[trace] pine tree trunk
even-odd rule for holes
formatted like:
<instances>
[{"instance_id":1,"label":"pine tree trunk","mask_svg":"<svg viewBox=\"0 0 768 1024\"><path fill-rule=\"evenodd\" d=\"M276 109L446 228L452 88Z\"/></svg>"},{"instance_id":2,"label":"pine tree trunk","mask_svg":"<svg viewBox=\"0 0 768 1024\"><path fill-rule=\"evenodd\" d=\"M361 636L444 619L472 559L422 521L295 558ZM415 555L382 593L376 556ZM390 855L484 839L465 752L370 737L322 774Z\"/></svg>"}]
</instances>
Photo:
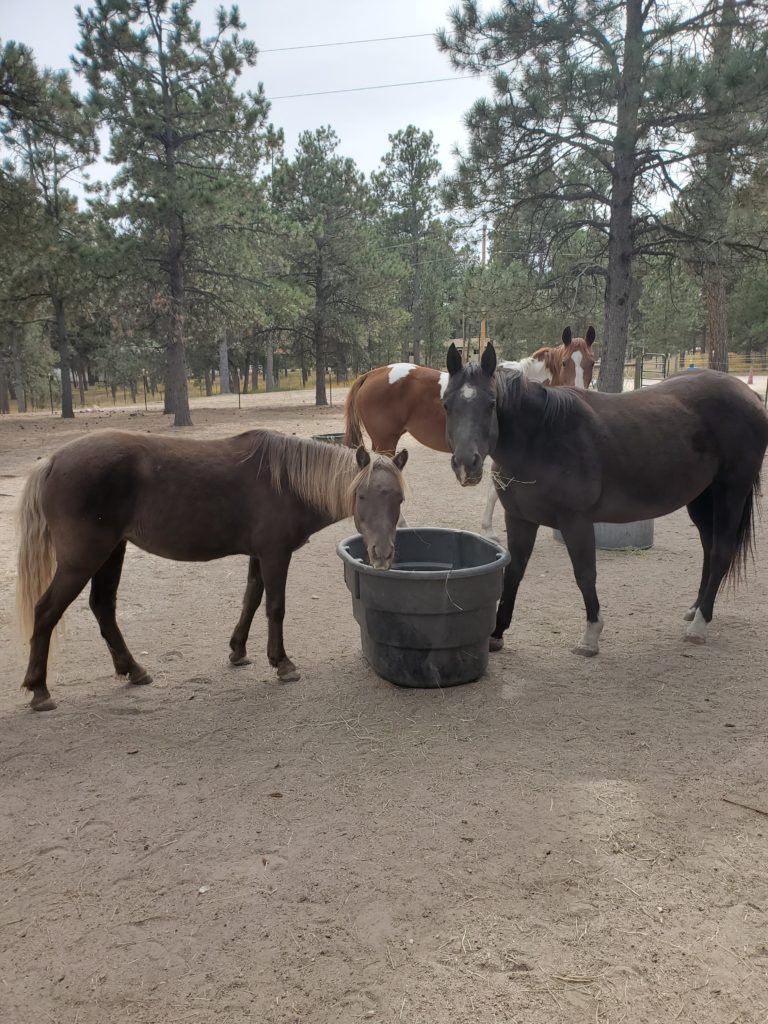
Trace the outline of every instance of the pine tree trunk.
<instances>
[{"instance_id":1,"label":"pine tree trunk","mask_svg":"<svg viewBox=\"0 0 768 1024\"><path fill-rule=\"evenodd\" d=\"M722 266L716 262L705 264L703 282L707 317L706 322L707 347L709 354L709 365L711 369L728 373L727 305L725 276Z\"/></svg>"},{"instance_id":2,"label":"pine tree trunk","mask_svg":"<svg viewBox=\"0 0 768 1024\"><path fill-rule=\"evenodd\" d=\"M271 336L267 336L265 343L265 390L271 393L274 389L274 363L273 340Z\"/></svg>"},{"instance_id":3,"label":"pine tree trunk","mask_svg":"<svg viewBox=\"0 0 768 1024\"><path fill-rule=\"evenodd\" d=\"M85 407L86 376L84 363L82 359L79 360L78 375L78 383L79 387L81 408Z\"/></svg>"},{"instance_id":4,"label":"pine tree trunk","mask_svg":"<svg viewBox=\"0 0 768 1024\"><path fill-rule=\"evenodd\" d=\"M325 379L325 363L326 357L325 340L322 331L318 324L315 329L316 383L315 392L316 390L316 406L328 406Z\"/></svg>"},{"instance_id":5,"label":"pine tree trunk","mask_svg":"<svg viewBox=\"0 0 768 1024\"><path fill-rule=\"evenodd\" d=\"M243 371L243 381L242 394L248 394L250 372L251 354L246 352L245 363Z\"/></svg>"},{"instance_id":6,"label":"pine tree trunk","mask_svg":"<svg viewBox=\"0 0 768 1024\"><path fill-rule=\"evenodd\" d=\"M220 394L228 394L232 393L229 365L228 343L226 331L225 330L219 343L219 360Z\"/></svg>"},{"instance_id":7,"label":"pine tree trunk","mask_svg":"<svg viewBox=\"0 0 768 1024\"><path fill-rule=\"evenodd\" d=\"M10 393L8 372L4 362L0 361L0 414L6 414L10 413Z\"/></svg>"},{"instance_id":8,"label":"pine tree trunk","mask_svg":"<svg viewBox=\"0 0 768 1024\"><path fill-rule=\"evenodd\" d=\"M16 396L18 413L24 413L27 411L27 398L24 380L21 334L19 328L15 325L11 327L13 360L13 383Z\"/></svg>"},{"instance_id":9,"label":"pine tree trunk","mask_svg":"<svg viewBox=\"0 0 768 1024\"><path fill-rule=\"evenodd\" d=\"M211 370L207 366L204 370L204 377L205 393L207 397L211 397L213 392L212 387Z\"/></svg>"},{"instance_id":10,"label":"pine tree trunk","mask_svg":"<svg viewBox=\"0 0 768 1024\"><path fill-rule=\"evenodd\" d=\"M53 299L56 339L61 371L61 418L74 418L71 369L70 371L70 357L66 324L65 307L63 299L54 293Z\"/></svg>"},{"instance_id":11,"label":"pine tree trunk","mask_svg":"<svg viewBox=\"0 0 768 1024\"><path fill-rule=\"evenodd\" d=\"M177 221L175 214L170 237L169 257L171 304L171 329L167 355L167 377L171 398L171 406L174 416L174 426L192 426L189 402L184 341L184 273L181 228Z\"/></svg>"},{"instance_id":12,"label":"pine tree trunk","mask_svg":"<svg viewBox=\"0 0 768 1024\"><path fill-rule=\"evenodd\" d=\"M617 108L617 130L614 142L604 328L598 386L601 391L622 392L631 304L634 247L633 228L633 199L636 171L636 153L639 109L641 96L643 59L643 0L626 0L626 23L624 43L624 59Z\"/></svg>"}]
</instances>

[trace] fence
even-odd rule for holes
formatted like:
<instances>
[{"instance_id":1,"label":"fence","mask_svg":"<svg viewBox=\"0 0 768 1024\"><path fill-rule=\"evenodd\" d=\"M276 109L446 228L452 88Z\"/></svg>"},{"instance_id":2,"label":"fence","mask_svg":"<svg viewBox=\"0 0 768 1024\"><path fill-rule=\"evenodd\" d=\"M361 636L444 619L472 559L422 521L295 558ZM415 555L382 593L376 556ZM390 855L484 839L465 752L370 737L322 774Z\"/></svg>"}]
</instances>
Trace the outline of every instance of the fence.
<instances>
[{"instance_id":1,"label":"fence","mask_svg":"<svg viewBox=\"0 0 768 1024\"><path fill-rule=\"evenodd\" d=\"M649 386L669 376L693 367L700 368L707 368L709 364L708 354L677 353L673 354L643 352L637 352L632 360L624 363L624 389L629 390ZM768 353L753 354L733 353L729 355L728 373L745 378L759 394L764 395L764 402L768 406ZM597 380L598 366L593 377Z\"/></svg>"}]
</instances>

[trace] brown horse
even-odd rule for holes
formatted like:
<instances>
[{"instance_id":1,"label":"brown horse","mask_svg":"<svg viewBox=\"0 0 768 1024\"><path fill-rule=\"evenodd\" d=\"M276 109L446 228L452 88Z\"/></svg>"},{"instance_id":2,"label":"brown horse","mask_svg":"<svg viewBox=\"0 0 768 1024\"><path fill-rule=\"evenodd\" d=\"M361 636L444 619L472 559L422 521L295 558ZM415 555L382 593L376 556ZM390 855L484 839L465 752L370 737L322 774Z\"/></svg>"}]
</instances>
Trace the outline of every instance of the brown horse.
<instances>
[{"instance_id":1,"label":"brown horse","mask_svg":"<svg viewBox=\"0 0 768 1024\"><path fill-rule=\"evenodd\" d=\"M127 541L153 554L180 561L205 561L238 554L251 556L241 615L230 641L230 660L234 665L247 664L246 645L252 620L265 591L268 623L268 659L283 682L300 678L283 645L286 579L292 553L323 527L351 515L364 539L372 566L386 570L392 562L396 526L403 498L402 469L408 457L404 449L392 460L381 455L373 459L362 446L356 451L258 429L228 439L202 441L105 431L71 442L33 470L25 486L19 511L20 540L17 598L25 639L31 635L29 661L23 687L32 692L31 708L40 711L55 708L46 684L47 662L52 631L68 606L91 580L90 605L111 654L116 672L135 684L151 683L150 677L129 652L115 619L116 598Z\"/></svg>"},{"instance_id":2,"label":"brown horse","mask_svg":"<svg viewBox=\"0 0 768 1024\"><path fill-rule=\"evenodd\" d=\"M489 344L479 364L464 366L455 346L448 350L449 385L445 397L448 438L453 452L452 465L461 485L475 485L482 479L484 459L490 455L495 464L494 478L505 513L510 558L490 649L499 649L511 621L516 595L541 524L561 530L586 607L586 631L574 653L596 655L603 624L596 590L595 521L620 523L663 516L685 505L699 532L703 549L703 567L698 595L686 615L688 640L704 644L717 592L727 574L738 580L753 546L753 510L768 439L768 418L759 398L740 380L712 371L687 372L649 388L617 395L574 389L545 389L518 374L498 373L494 349Z\"/></svg>"},{"instance_id":3,"label":"brown horse","mask_svg":"<svg viewBox=\"0 0 768 1024\"><path fill-rule=\"evenodd\" d=\"M362 429L366 429L375 452L393 453L402 435L408 432L424 445L438 451L448 452L443 399L448 382L448 373L408 363L396 363L373 369L359 376L350 387L345 404L346 428L344 442L349 447L362 443ZM563 331L561 346L541 348L532 355L519 361L501 362L502 366L522 372L526 377L544 384L589 387L595 362L592 347L595 337L595 327L589 327L585 338L573 338L569 327Z\"/></svg>"}]
</instances>

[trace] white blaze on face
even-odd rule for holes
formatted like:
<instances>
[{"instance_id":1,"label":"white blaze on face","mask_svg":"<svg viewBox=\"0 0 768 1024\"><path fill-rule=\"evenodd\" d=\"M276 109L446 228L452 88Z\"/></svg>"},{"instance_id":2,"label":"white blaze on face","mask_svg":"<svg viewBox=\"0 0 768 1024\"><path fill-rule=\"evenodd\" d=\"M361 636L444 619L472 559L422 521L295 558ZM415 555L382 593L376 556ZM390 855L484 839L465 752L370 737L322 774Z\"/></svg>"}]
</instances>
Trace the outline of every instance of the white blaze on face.
<instances>
[{"instance_id":1,"label":"white blaze on face","mask_svg":"<svg viewBox=\"0 0 768 1024\"><path fill-rule=\"evenodd\" d=\"M468 401L472 400L476 395L477 389L468 384L464 384L460 392L463 398Z\"/></svg>"},{"instance_id":2,"label":"white blaze on face","mask_svg":"<svg viewBox=\"0 0 768 1024\"><path fill-rule=\"evenodd\" d=\"M448 372L440 372L439 384L440 398L443 399L449 382L449 376Z\"/></svg>"},{"instance_id":3,"label":"white blaze on face","mask_svg":"<svg viewBox=\"0 0 768 1024\"><path fill-rule=\"evenodd\" d=\"M575 386L579 388L585 388L585 383L584 370L582 364L583 353L579 351L575 351L572 355L572 359L575 366Z\"/></svg>"},{"instance_id":4,"label":"white blaze on face","mask_svg":"<svg viewBox=\"0 0 768 1024\"><path fill-rule=\"evenodd\" d=\"M415 367L415 364L407 363L396 363L394 364L389 364L388 383L393 384L400 380L405 378Z\"/></svg>"}]
</instances>

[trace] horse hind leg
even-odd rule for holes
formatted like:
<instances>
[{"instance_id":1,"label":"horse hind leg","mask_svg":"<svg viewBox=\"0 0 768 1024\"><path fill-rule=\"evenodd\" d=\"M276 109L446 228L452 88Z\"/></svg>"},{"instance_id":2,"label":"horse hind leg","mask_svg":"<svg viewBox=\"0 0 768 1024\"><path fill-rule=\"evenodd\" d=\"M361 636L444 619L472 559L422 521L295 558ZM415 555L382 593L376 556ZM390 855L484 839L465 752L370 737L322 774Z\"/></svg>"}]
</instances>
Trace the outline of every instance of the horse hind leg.
<instances>
[{"instance_id":1,"label":"horse hind leg","mask_svg":"<svg viewBox=\"0 0 768 1024\"><path fill-rule=\"evenodd\" d=\"M100 631L108 647L117 675L128 676L129 682L135 685L144 685L152 682L151 677L143 667L135 661L127 646L116 621L116 597L121 576L126 546L126 542L122 541L112 552L104 563L92 577L89 601L89 605L99 625Z\"/></svg>"},{"instance_id":2,"label":"horse hind leg","mask_svg":"<svg viewBox=\"0 0 768 1024\"><path fill-rule=\"evenodd\" d=\"M699 533L703 551L703 558L702 571L699 589L696 599L684 616L685 621L692 622L694 619L708 581L710 572L710 557L713 539L713 506L711 488L707 489L687 506L688 513Z\"/></svg>"},{"instance_id":3,"label":"horse hind leg","mask_svg":"<svg viewBox=\"0 0 768 1024\"><path fill-rule=\"evenodd\" d=\"M713 536L709 562L709 575L701 593L701 598L686 633L686 641L702 645L706 642L708 626L712 619L715 599L725 577L736 561L741 545L749 543L752 517L752 490L750 484L750 491L739 500L735 488L722 486L713 492Z\"/></svg>"},{"instance_id":4,"label":"horse hind leg","mask_svg":"<svg viewBox=\"0 0 768 1024\"><path fill-rule=\"evenodd\" d=\"M237 666L250 664L250 660L247 656L246 646L253 618L261 602L264 591L264 586L259 559L252 556L249 561L248 578L242 606L241 615L230 640L230 653L229 658L232 665Z\"/></svg>"},{"instance_id":5,"label":"horse hind leg","mask_svg":"<svg viewBox=\"0 0 768 1024\"><path fill-rule=\"evenodd\" d=\"M91 575L90 569L77 568L66 564L57 566L52 582L35 606L33 631L31 639L28 665L22 687L32 692L30 707L36 711L54 710L56 706L47 687L47 666L52 632L68 607L82 591Z\"/></svg>"}]
</instances>

